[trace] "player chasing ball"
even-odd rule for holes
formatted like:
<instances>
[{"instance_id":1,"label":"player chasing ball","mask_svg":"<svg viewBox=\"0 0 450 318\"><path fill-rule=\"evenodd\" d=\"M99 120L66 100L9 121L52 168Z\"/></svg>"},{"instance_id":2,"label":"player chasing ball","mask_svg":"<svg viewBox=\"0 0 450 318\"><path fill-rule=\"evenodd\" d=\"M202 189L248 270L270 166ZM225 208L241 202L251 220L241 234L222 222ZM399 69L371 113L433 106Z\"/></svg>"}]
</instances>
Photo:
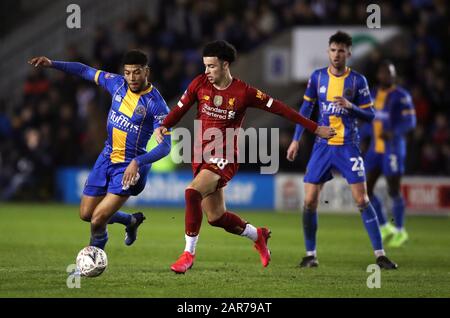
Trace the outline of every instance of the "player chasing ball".
<instances>
[{"instance_id":1,"label":"player chasing ball","mask_svg":"<svg viewBox=\"0 0 450 318\"><path fill-rule=\"evenodd\" d=\"M123 60L124 75L114 74L95 69L80 63L55 61L43 56L32 58L28 63L36 67L51 67L96 83L108 91L112 96L110 109L107 120L107 138L105 145L88 177L83 192L80 205L80 218L91 224L90 246L94 246L103 250L108 240L107 224L120 223L126 226L125 245L132 245L136 239L138 228L145 219L142 213L129 214L119 210L130 196L136 196L144 190L151 164L169 154L171 147L171 141L170 132L166 131L157 146L147 153L146 149L147 143L155 130L159 127L169 110L165 101L158 91L148 80L149 73L148 60L146 55L140 51L132 50L125 54Z\"/></svg>"},{"instance_id":2,"label":"player chasing ball","mask_svg":"<svg viewBox=\"0 0 450 318\"><path fill-rule=\"evenodd\" d=\"M230 66L236 59L236 49L226 41L216 41L207 44L203 50L203 61L205 68L205 72L194 79L190 84L176 106L172 109L159 128L154 131L157 142L163 142L166 131L176 125L193 104L197 102L197 119L201 120L202 126L201 137L209 129L214 128L221 131L223 138L222 142L218 143L203 139L200 141L201 149L194 149L194 159L196 155L195 151L200 151L200 162L192 161L192 166L194 178L185 191L186 208L185 213L185 249L176 262L171 265L171 270L177 273L184 273L192 267L195 259L195 254L204 210L210 225L220 227L230 233L246 237L254 242L254 246L259 253L261 262L264 267L268 265L271 258L267 243L270 236L270 229L263 227L257 228L244 220L236 214L227 210L225 203L224 188L237 172L239 166L237 158L237 142L227 139L226 128L236 129L241 127L246 111L248 107L258 108L281 116L303 126L325 140L334 136L335 132L333 128L318 125L314 122L305 118L289 107L247 84L231 75ZM215 144L215 149L223 155L214 156L213 152L207 151L211 144ZM227 154L227 143L234 143L232 155Z\"/></svg>"}]
</instances>

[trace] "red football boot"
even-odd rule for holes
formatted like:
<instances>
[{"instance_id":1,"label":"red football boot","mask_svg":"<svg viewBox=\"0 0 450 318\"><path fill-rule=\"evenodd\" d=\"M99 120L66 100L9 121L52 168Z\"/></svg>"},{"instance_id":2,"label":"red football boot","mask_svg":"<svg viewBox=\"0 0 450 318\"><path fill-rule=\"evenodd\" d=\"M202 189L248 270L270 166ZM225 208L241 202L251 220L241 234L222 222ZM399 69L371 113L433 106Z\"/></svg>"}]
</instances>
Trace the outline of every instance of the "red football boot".
<instances>
[{"instance_id":1,"label":"red football boot","mask_svg":"<svg viewBox=\"0 0 450 318\"><path fill-rule=\"evenodd\" d=\"M271 232L269 229L265 228L257 228L258 237L256 241L254 246L257 251L259 252L261 261L263 267L267 267L271 259L271 255L270 251L267 246L267 242L270 237Z\"/></svg>"},{"instance_id":2,"label":"red football boot","mask_svg":"<svg viewBox=\"0 0 450 318\"><path fill-rule=\"evenodd\" d=\"M184 251L181 255L176 262L171 265L171 270L178 274L183 274L189 269L193 266L194 258L195 260L195 255L192 254L187 251Z\"/></svg>"}]
</instances>

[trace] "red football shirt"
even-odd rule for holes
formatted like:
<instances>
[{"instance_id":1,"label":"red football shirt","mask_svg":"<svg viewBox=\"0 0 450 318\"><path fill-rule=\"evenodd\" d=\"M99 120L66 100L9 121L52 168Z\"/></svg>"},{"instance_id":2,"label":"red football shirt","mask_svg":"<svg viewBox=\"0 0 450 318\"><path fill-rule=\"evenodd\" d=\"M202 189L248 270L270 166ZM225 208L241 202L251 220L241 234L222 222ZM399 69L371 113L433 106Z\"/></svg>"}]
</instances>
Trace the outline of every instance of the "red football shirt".
<instances>
[{"instance_id":1,"label":"red football shirt","mask_svg":"<svg viewBox=\"0 0 450 318\"><path fill-rule=\"evenodd\" d=\"M197 119L201 120L202 126L196 137L196 145L201 145L201 149L194 149L194 155L209 153L213 157L233 159L236 163L238 150L237 136L233 135L233 140L227 140L227 128L237 129L241 127L247 108L252 107L257 108L280 115L296 123L303 125L307 129L313 132L317 129L317 124L301 115L289 107L238 79L234 78L229 86L224 89L218 89L211 84L207 79L206 75L203 74L196 77L190 84L175 107L174 107L161 125L167 128L173 127L190 108L193 104L197 102ZM233 154L227 153L226 145L233 141L234 143L230 150L233 149ZM217 153L212 149L222 151L222 153ZM219 138L220 134L223 138Z\"/></svg>"}]
</instances>

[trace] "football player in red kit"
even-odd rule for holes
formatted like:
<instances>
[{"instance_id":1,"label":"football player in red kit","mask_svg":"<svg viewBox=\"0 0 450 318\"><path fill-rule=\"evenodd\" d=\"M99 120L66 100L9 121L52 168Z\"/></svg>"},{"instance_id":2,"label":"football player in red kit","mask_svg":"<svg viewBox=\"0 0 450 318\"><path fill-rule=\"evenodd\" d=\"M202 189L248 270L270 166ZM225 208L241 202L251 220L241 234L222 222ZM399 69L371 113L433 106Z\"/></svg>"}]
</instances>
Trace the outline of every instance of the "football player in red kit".
<instances>
[{"instance_id":1,"label":"football player in red kit","mask_svg":"<svg viewBox=\"0 0 450 318\"><path fill-rule=\"evenodd\" d=\"M202 221L203 211L207 214L208 222L213 226L224 228L228 232L246 237L252 240L259 254L263 266L266 267L270 261L270 252L267 246L267 241L270 236L270 230L266 228L257 228L248 223L236 214L227 210L225 206L224 191L227 182L231 180L238 170L236 134L229 138L226 133L227 129L237 129L241 127L247 108L252 107L274 113L303 126L310 131L323 138L332 138L335 134L334 129L326 126L319 126L314 122L302 116L296 111L236 78L233 78L230 72L230 64L236 59L236 51L234 47L225 41L215 41L206 45L203 50L203 60L205 67L205 73L198 76L192 81L176 106L169 113L160 127L155 130L156 141L161 142L169 129L177 124L184 114L197 102L197 119L201 121L200 141L201 149L195 149L192 164L194 178L185 191L186 208L185 217L185 249L177 261L171 266L171 270L177 273L184 273L192 267L195 257L195 250ZM204 138L210 129L214 130L215 139ZM227 144L234 143L231 149L232 154L226 154ZM217 138L217 132L221 132L221 138ZM215 145L215 151L211 151L211 145Z\"/></svg>"}]
</instances>

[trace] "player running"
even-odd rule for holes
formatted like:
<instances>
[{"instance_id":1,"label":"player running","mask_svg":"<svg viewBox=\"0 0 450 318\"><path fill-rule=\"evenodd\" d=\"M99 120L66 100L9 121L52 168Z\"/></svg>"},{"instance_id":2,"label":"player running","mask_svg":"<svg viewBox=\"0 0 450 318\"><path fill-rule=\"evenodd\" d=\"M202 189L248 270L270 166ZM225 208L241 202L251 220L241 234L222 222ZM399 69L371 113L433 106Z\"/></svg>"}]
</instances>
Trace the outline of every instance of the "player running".
<instances>
[{"instance_id":1,"label":"player running","mask_svg":"<svg viewBox=\"0 0 450 318\"><path fill-rule=\"evenodd\" d=\"M151 164L169 154L171 147L170 134L166 133L161 143L149 152L146 152L146 145L155 129L159 127L169 110L163 98L158 91L148 80L149 72L148 61L145 54L136 50L126 52L123 60L124 76L110 73L95 69L80 63L55 61L51 60L44 56L32 58L28 63L35 66L51 67L81 77L86 80L92 81L106 89L112 96L111 106L107 121L107 130L108 136L104 147L86 181L80 205L80 218L91 223L91 232L90 245L104 249L108 239L107 224L120 223L126 226L125 245L131 245L136 240L138 228L145 218L142 213L128 214L119 210L129 197L138 195L144 189Z\"/></svg>"},{"instance_id":2,"label":"player running","mask_svg":"<svg viewBox=\"0 0 450 318\"><path fill-rule=\"evenodd\" d=\"M404 216L405 206L402 194L400 190L401 178L405 170L406 147L405 134L416 126L416 118L414 106L410 94L404 89L395 85L396 73L395 67L390 61L384 61L380 66L377 73L379 87L372 92L376 114L374 120L367 130L371 138L369 149L365 155L365 166L367 173L367 179L368 193L377 215L383 240L392 236L387 246L394 247L400 247L409 238L404 226ZM395 226L387 222L382 203L373 191L377 181L382 173L386 178L389 196L392 200L392 210Z\"/></svg>"},{"instance_id":3,"label":"player running","mask_svg":"<svg viewBox=\"0 0 450 318\"><path fill-rule=\"evenodd\" d=\"M342 32L338 32L329 38L328 54L330 63L329 67L315 70L310 77L301 108L299 112L306 117L310 117L314 106L317 102L319 109L319 123L333 127L336 131L336 136L328 140L321 138L317 138L309 161L304 179L305 187L305 195L303 217L303 225L306 250L306 255L300 263L300 267L318 267L318 262L316 248L316 237L318 218L317 211L319 195L324 183L332 179L331 169L339 170L350 185L351 191L372 244L376 258L376 262L381 268L394 269L398 266L387 258L384 251L377 217L368 197L366 187L364 165L359 148L359 136L357 128L357 119L371 121L374 117L373 104L365 77L346 66L346 61L351 55L352 38L347 34ZM287 159L293 161L298 153L300 139L303 132L303 127L297 125L293 140L287 152Z\"/></svg>"},{"instance_id":4,"label":"player running","mask_svg":"<svg viewBox=\"0 0 450 318\"><path fill-rule=\"evenodd\" d=\"M324 139L334 136L334 129L318 125L314 122L305 118L287 106L236 78L232 77L229 66L236 60L236 49L226 41L215 41L206 45L203 50L203 62L205 66L205 73L196 77L190 84L178 103L171 111L160 127L155 130L156 141L161 142L166 131L177 124L184 114L190 109L193 104L197 103L197 119L201 120L202 126L202 137L208 129L215 129L220 131L224 139L219 144L218 154L207 155L211 144L209 140L201 139L200 155L202 159L197 162L193 159L192 164L194 178L185 191L186 208L185 219L185 250L170 269L177 273L184 273L193 266L195 255L195 250L199 235L202 219L202 210L206 213L209 224L216 227L220 227L231 233L246 237L255 242L254 246L259 252L262 264L265 268L270 262L270 252L267 246L267 241L270 236L270 230L264 227L256 228L234 213L227 210L225 205L224 188L236 173L238 169L237 156L237 143L234 136L231 140L226 140L226 128L237 128L241 127L247 108L252 107L277 114L304 126ZM232 160L225 159L226 143L234 142ZM194 150L194 157L199 153Z\"/></svg>"}]
</instances>

